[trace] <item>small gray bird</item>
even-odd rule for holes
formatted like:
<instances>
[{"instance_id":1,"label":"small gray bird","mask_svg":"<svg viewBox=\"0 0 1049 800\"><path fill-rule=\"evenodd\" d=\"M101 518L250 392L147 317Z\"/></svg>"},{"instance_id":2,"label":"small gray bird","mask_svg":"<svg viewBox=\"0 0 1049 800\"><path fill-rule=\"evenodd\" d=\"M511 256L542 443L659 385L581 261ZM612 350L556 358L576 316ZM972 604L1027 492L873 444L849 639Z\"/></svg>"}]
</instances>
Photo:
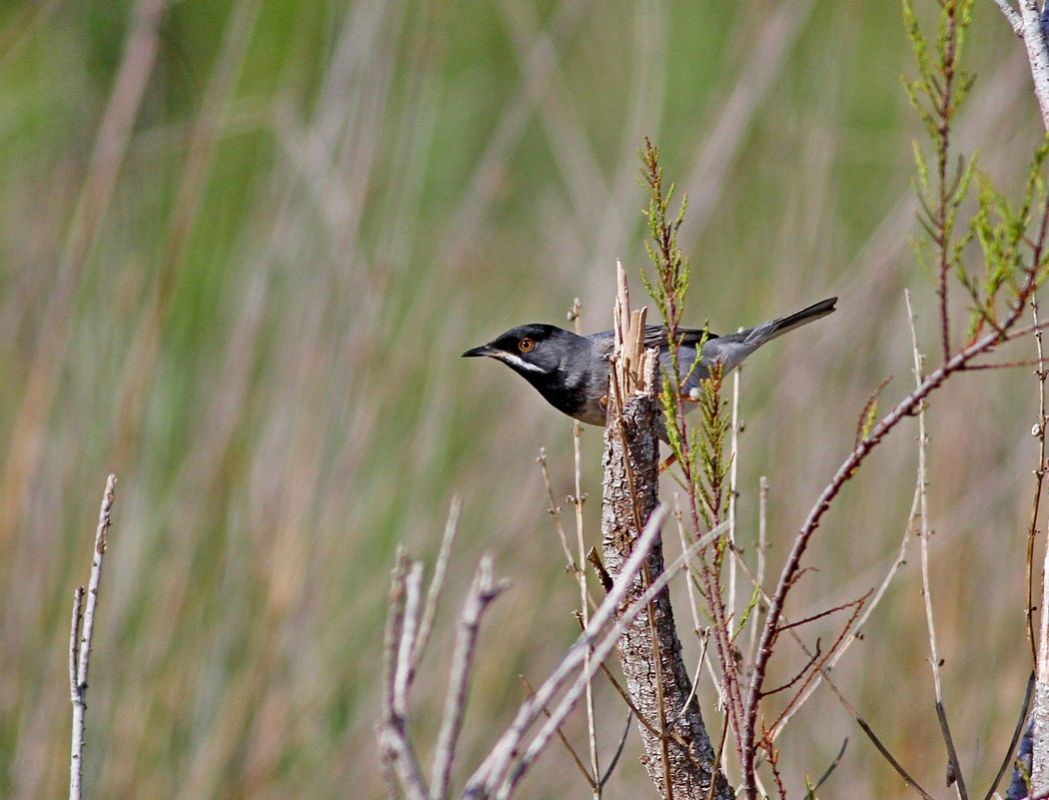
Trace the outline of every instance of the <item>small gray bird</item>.
<instances>
[{"instance_id":1,"label":"small gray bird","mask_svg":"<svg viewBox=\"0 0 1049 800\"><path fill-rule=\"evenodd\" d=\"M502 361L521 375L552 405L560 411L585 423L601 426L605 425L613 334L611 330L582 336L552 325L534 323L513 328L487 344L466 351L462 357L486 356ZM762 345L785 333L834 312L837 298L832 297L791 314L733 334L719 336L701 329L677 329L680 340L679 365L683 380L689 376L681 391L688 396L710 372L710 366L720 361L724 375L735 368ZM662 369L671 369L667 329L661 326L647 326L644 344L649 347L658 346ZM697 357L701 341L702 349L699 366L688 375Z\"/></svg>"}]
</instances>

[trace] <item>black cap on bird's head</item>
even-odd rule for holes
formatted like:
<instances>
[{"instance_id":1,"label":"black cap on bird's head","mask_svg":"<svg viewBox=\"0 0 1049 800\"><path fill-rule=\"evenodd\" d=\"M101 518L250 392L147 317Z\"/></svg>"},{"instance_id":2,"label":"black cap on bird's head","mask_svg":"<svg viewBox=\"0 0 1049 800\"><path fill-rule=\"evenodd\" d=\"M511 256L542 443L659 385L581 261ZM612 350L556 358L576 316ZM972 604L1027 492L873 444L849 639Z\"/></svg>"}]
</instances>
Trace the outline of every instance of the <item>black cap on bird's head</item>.
<instances>
[{"instance_id":1,"label":"black cap on bird's head","mask_svg":"<svg viewBox=\"0 0 1049 800\"><path fill-rule=\"evenodd\" d=\"M490 357L502 361L523 376L531 380L550 375L561 367L566 356L571 355L585 338L552 325L534 323L516 327L502 334L487 344L467 350L461 357Z\"/></svg>"}]
</instances>

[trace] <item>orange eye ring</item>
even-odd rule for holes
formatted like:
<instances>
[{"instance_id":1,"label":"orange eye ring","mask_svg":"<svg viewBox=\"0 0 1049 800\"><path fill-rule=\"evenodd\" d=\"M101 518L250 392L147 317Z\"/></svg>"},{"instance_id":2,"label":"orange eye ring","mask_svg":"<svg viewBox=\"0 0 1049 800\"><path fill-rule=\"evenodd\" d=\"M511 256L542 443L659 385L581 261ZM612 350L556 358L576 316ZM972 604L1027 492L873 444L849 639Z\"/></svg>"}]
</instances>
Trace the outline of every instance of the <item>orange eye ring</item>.
<instances>
[{"instance_id":1,"label":"orange eye ring","mask_svg":"<svg viewBox=\"0 0 1049 800\"><path fill-rule=\"evenodd\" d=\"M528 353L535 349L535 343L533 339L525 337L518 341L518 348L521 353Z\"/></svg>"}]
</instances>

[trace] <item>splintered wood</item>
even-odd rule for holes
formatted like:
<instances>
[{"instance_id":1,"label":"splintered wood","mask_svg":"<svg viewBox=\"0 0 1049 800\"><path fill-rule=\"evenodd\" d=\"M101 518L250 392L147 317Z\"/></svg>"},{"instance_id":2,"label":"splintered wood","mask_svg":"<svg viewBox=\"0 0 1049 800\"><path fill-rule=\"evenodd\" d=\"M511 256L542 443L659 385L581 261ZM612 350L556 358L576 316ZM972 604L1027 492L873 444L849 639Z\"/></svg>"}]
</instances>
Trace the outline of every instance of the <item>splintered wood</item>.
<instances>
[{"instance_id":1,"label":"splintered wood","mask_svg":"<svg viewBox=\"0 0 1049 800\"><path fill-rule=\"evenodd\" d=\"M655 351L645 349L646 306L631 312L626 275L621 263L617 261L617 293L614 309L614 334L613 369L616 373L617 384L625 398L631 394L648 390L650 381L654 375Z\"/></svg>"}]
</instances>

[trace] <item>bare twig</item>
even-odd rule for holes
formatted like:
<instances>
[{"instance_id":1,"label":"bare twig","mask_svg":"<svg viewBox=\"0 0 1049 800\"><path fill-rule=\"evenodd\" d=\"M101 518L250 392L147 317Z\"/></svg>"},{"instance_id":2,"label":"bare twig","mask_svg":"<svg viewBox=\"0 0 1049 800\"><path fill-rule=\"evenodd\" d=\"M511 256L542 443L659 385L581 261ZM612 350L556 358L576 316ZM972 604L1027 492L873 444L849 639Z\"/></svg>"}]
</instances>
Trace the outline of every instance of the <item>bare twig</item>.
<instances>
[{"instance_id":1,"label":"bare twig","mask_svg":"<svg viewBox=\"0 0 1049 800\"><path fill-rule=\"evenodd\" d=\"M427 591L426 601L412 655L413 668L417 668L427 646L437 608L440 603L447 567L458 530L462 506L461 497L455 496L452 500L432 578Z\"/></svg>"},{"instance_id":2,"label":"bare twig","mask_svg":"<svg viewBox=\"0 0 1049 800\"><path fill-rule=\"evenodd\" d=\"M549 503L547 511L553 522L569 571L577 575L581 570L581 564L576 563L571 552L560 514L560 508L557 504L547 465L545 448L540 448L540 452L536 460L540 468Z\"/></svg>"},{"instance_id":3,"label":"bare twig","mask_svg":"<svg viewBox=\"0 0 1049 800\"><path fill-rule=\"evenodd\" d=\"M1046 395L1046 381L1048 374L1043 357L1043 339L1041 329L1036 329L1034 336L1038 358L1036 374L1038 381L1038 418L1032 431L1038 442L1038 461L1034 471L1035 479L1035 487L1032 499L1031 519L1028 530L1026 557L1026 594L1025 613L1032 656L1032 660L1037 664L1037 647L1033 620L1034 604L1034 552L1042 489L1046 471L1046 434L1047 418ZM1039 323L1037 296L1032 294L1031 300L1032 318L1035 325Z\"/></svg>"},{"instance_id":4,"label":"bare twig","mask_svg":"<svg viewBox=\"0 0 1049 800\"><path fill-rule=\"evenodd\" d=\"M754 583L757 590L763 594L763 588L767 551L767 507L769 488L767 476L762 475L759 479L759 505L758 536L756 558L756 574ZM757 643L757 633L760 627L757 623L750 626L749 661L753 662Z\"/></svg>"},{"instance_id":5,"label":"bare twig","mask_svg":"<svg viewBox=\"0 0 1049 800\"><path fill-rule=\"evenodd\" d=\"M418 761L407 735L407 720L399 710L404 703L397 696L399 671L408 669L401 664L410 660L410 653L403 653L400 646L404 624L409 564L407 557L401 552L391 578L387 617L384 638L384 689L382 701L383 720L379 732L379 741L383 760L394 773L408 800L428 800L429 793Z\"/></svg>"},{"instance_id":6,"label":"bare twig","mask_svg":"<svg viewBox=\"0 0 1049 800\"><path fill-rule=\"evenodd\" d=\"M460 621L448 692L434 762L431 798L437 800L446 797L467 699L469 680L473 670L473 661L481 617L489 604L506 588L507 583L493 581L491 559L486 556L481 560Z\"/></svg>"},{"instance_id":7,"label":"bare twig","mask_svg":"<svg viewBox=\"0 0 1049 800\"><path fill-rule=\"evenodd\" d=\"M73 711L70 776L70 800L79 800L82 796L83 756L86 725L85 720L89 667L98 595L116 482L116 476L111 474L107 479L95 535L92 564L86 597L83 588L78 588L74 594L71 630L70 659L71 699ZM81 637L77 650L77 636Z\"/></svg>"},{"instance_id":8,"label":"bare twig","mask_svg":"<svg viewBox=\"0 0 1049 800\"><path fill-rule=\"evenodd\" d=\"M728 519L729 523L728 532L729 547L736 551L736 511L738 492L737 480L739 453L739 437L742 432L743 426L739 416L740 384L743 366L734 370L731 411L731 434L729 480ZM736 559L732 557L729 561L727 617L733 621L736 616L736 588L737 580Z\"/></svg>"},{"instance_id":9,"label":"bare twig","mask_svg":"<svg viewBox=\"0 0 1049 800\"><path fill-rule=\"evenodd\" d=\"M925 422L925 402L918 405L918 479L920 530L921 575L924 604L930 649L930 664L933 677L937 713L948 755L950 773L956 783L957 791L961 800L968 800L966 786L949 727L944 706L940 666L942 662L938 651L929 574L928 541L931 534L928 522L927 488L928 484L926 454L927 436ZM909 290L905 290L904 294L911 334L914 372L916 388L921 388L923 377L923 358L918 347L916 320L911 303Z\"/></svg>"}]
</instances>

